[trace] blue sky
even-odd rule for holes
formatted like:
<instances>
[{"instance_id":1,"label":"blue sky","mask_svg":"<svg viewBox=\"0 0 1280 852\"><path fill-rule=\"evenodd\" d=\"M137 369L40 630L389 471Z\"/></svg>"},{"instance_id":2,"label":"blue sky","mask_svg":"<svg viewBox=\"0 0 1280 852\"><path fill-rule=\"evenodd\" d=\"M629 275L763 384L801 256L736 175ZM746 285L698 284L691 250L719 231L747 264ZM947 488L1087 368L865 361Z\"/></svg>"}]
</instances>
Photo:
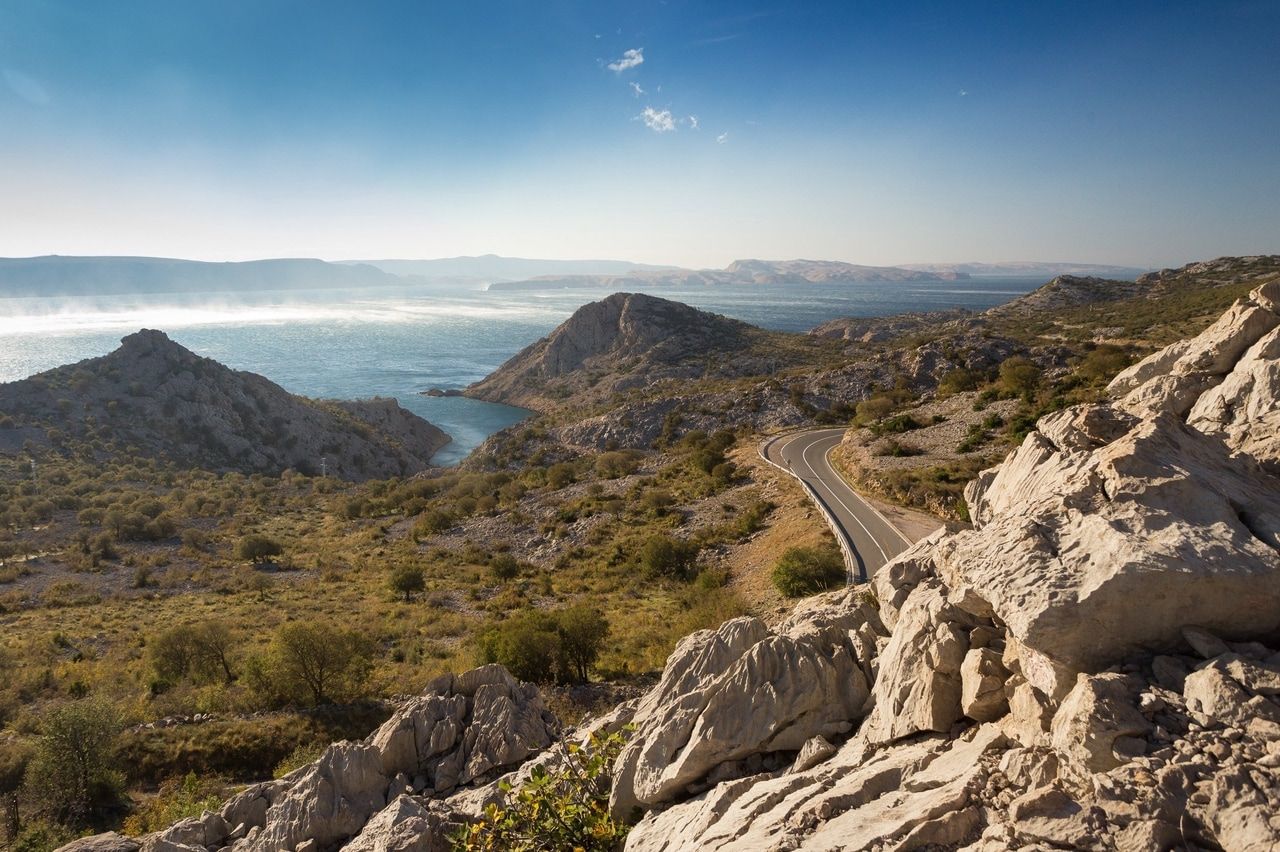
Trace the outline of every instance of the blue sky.
<instances>
[{"instance_id":1,"label":"blue sky","mask_svg":"<svg viewBox=\"0 0 1280 852\"><path fill-rule=\"evenodd\" d=\"M0 254L145 254L224 259L276 256L429 257L484 253L550 257L610 257L719 267L736 257L820 257L867 263L1034 259L1162 266L1210 256L1280 250L1280 2L1049 3L423 2L105 2L6 0L0 6Z\"/></svg>"}]
</instances>

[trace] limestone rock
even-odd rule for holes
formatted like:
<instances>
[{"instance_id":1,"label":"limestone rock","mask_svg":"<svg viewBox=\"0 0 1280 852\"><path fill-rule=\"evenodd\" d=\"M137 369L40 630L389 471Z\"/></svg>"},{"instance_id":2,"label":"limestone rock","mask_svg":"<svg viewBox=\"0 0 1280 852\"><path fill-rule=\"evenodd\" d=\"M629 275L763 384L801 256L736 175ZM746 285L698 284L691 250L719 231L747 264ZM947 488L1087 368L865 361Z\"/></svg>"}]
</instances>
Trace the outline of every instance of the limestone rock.
<instances>
[{"instance_id":1,"label":"limestone rock","mask_svg":"<svg viewBox=\"0 0 1280 852\"><path fill-rule=\"evenodd\" d=\"M55 852L138 852L140 845L138 841L132 838L123 836L115 832L106 832L74 840L58 848Z\"/></svg>"},{"instance_id":2,"label":"limestone rock","mask_svg":"<svg viewBox=\"0 0 1280 852\"><path fill-rule=\"evenodd\" d=\"M650 807L684 796L688 787L719 767L757 755L798 750L814 736L831 737L848 731L861 714L870 690L851 641L851 632L876 615L866 603L856 603L851 589L824 597L794 615L773 634L753 619L734 619L712 633L694 634L679 645L668 661L661 682L639 706L633 724L637 727L615 768L611 802L615 813L625 815L638 805Z\"/></svg>"},{"instance_id":3,"label":"limestone rock","mask_svg":"<svg viewBox=\"0 0 1280 852\"><path fill-rule=\"evenodd\" d=\"M361 829L370 816L384 807L388 779L383 775L379 751L372 746L360 743L344 742L330 746L316 763L309 765L284 794L268 809L262 831L251 841L246 842L246 852L275 852L280 849L293 849L304 840L314 840L322 847L332 846L353 836Z\"/></svg>"},{"instance_id":4,"label":"limestone rock","mask_svg":"<svg viewBox=\"0 0 1280 852\"><path fill-rule=\"evenodd\" d=\"M1053 747L1073 763L1089 772L1103 771L1116 767L1123 762L1114 752L1115 741L1121 737L1144 736L1150 729L1150 723L1135 709L1132 683L1121 674L1103 674L1094 676L1081 676L1076 686L1063 701L1053 719L1051 732Z\"/></svg>"},{"instance_id":5,"label":"limestone rock","mask_svg":"<svg viewBox=\"0 0 1280 852\"><path fill-rule=\"evenodd\" d=\"M1201 628L1193 626L1186 626L1181 629L1182 636L1197 654L1206 659L1217 657L1230 651L1226 643L1210 632Z\"/></svg>"},{"instance_id":6,"label":"limestone rock","mask_svg":"<svg viewBox=\"0 0 1280 852\"><path fill-rule=\"evenodd\" d=\"M883 743L924 731L947 732L961 716L961 667L967 651L969 630L977 624L976 619L949 603L937 580L929 580L916 587L907 598L899 615L889 642L881 653L879 674L874 687L875 707L862 732L869 742Z\"/></svg>"},{"instance_id":7,"label":"limestone rock","mask_svg":"<svg viewBox=\"0 0 1280 852\"><path fill-rule=\"evenodd\" d=\"M961 666L961 709L964 715L981 722L992 721L1001 717L1008 711L1008 702L1004 692L1005 683L1009 674L1001 663L1001 654L990 647L973 648L967 653Z\"/></svg>"},{"instance_id":8,"label":"limestone rock","mask_svg":"<svg viewBox=\"0 0 1280 852\"><path fill-rule=\"evenodd\" d=\"M416 800L406 795L401 795L367 822L359 834L343 847L344 852L446 852L450 848L441 816L432 813Z\"/></svg>"}]
</instances>

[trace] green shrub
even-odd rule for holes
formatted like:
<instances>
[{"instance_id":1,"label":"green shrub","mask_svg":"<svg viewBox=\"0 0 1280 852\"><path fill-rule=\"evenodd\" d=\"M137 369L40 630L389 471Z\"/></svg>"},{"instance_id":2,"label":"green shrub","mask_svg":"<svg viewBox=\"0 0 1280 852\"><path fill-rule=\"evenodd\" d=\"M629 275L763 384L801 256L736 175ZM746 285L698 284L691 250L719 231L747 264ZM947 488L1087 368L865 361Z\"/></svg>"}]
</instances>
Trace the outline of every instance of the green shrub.
<instances>
[{"instance_id":1,"label":"green shrub","mask_svg":"<svg viewBox=\"0 0 1280 852\"><path fill-rule=\"evenodd\" d=\"M493 556L489 562L490 571L494 578L500 582L506 582L518 576L520 571L519 561L512 555L508 553L501 553Z\"/></svg>"},{"instance_id":2,"label":"green shrub","mask_svg":"<svg viewBox=\"0 0 1280 852\"><path fill-rule=\"evenodd\" d=\"M543 766L534 766L527 781L516 790L509 782L500 782L501 800L487 806L479 820L460 829L450 840L453 852L534 852L538 850L573 850L583 852L608 852L620 848L628 829L627 825L612 818L609 807L611 769L624 747L627 731L605 735L592 734L584 748L576 743L564 743L556 752L556 759Z\"/></svg>"},{"instance_id":3,"label":"green shrub","mask_svg":"<svg viewBox=\"0 0 1280 852\"><path fill-rule=\"evenodd\" d=\"M614 479L634 473L638 469L641 456L637 451L625 451L606 452L597 457L595 464L596 472L602 477L608 479Z\"/></svg>"},{"instance_id":4,"label":"green shrub","mask_svg":"<svg viewBox=\"0 0 1280 852\"><path fill-rule=\"evenodd\" d=\"M538 682L586 682L590 668L596 663L610 628L608 622L597 609L583 605L574 605L558 611L529 610L492 625L477 638L480 664L499 663L520 680Z\"/></svg>"},{"instance_id":5,"label":"green shrub","mask_svg":"<svg viewBox=\"0 0 1280 852\"><path fill-rule=\"evenodd\" d=\"M237 552L238 557L256 564L266 563L283 553L283 548L280 543L262 534L252 534L243 538L238 545Z\"/></svg>"},{"instance_id":6,"label":"green shrub","mask_svg":"<svg viewBox=\"0 0 1280 852\"><path fill-rule=\"evenodd\" d=\"M173 627L152 638L147 645L148 658L155 673L162 682L175 683L188 678L199 684L220 680L230 684L234 679L230 658L235 642L227 626L214 621L206 621L198 623Z\"/></svg>"},{"instance_id":7,"label":"green shrub","mask_svg":"<svg viewBox=\"0 0 1280 852\"><path fill-rule=\"evenodd\" d=\"M415 593L423 592L427 586L425 576L422 566L415 564L402 564L393 569L389 577L389 586L395 594L404 596L405 602L410 602Z\"/></svg>"},{"instance_id":8,"label":"green shrub","mask_svg":"<svg viewBox=\"0 0 1280 852\"><path fill-rule=\"evenodd\" d=\"M640 566L652 577L666 577L684 580L690 579L695 574L696 560L700 549L697 543L673 538L660 534L655 534L646 539L640 550Z\"/></svg>"},{"instance_id":9,"label":"green shrub","mask_svg":"<svg viewBox=\"0 0 1280 852\"><path fill-rule=\"evenodd\" d=\"M772 572L771 577L774 584L782 594L788 597L803 597L841 586L847 581L847 570L840 552L835 547L791 547L783 553Z\"/></svg>"},{"instance_id":10,"label":"green shrub","mask_svg":"<svg viewBox=\"0 0 1280 852\"><path fill-rule=\"evenodd\" d=\"M182 777L165 781L154 796L143 803L125 820L122 829L128 835L137 836L165 829L182 819L200 816L205 810L218 811L224 797L223 785L215 779L201 778L191 771Z\"/></svg>"},{"instance_id":11,"label":"green shrub","mask_svg":"<svg viewBox=\"0 0 1280 852\"><path fill-rule=\"evenodd\" d=\"M115 746L122 726L113 708L97 699L81 699L48 712L42 722L34 756L26 769L25 784L34 800L40 802L43 815L65 825L77 827L86 825L97 816L118 805L123 792L124 778L115 768Z\"/></svg>"}]
</instances>

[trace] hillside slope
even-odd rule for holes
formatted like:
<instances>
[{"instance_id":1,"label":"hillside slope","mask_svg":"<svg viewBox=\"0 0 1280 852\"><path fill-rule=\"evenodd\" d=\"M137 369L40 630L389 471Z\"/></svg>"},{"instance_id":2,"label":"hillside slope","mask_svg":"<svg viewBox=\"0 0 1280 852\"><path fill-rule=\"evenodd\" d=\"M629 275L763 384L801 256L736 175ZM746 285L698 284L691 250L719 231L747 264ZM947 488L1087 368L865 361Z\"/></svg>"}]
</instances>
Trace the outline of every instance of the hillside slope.
<instances>
[{"instance_id":1,"label":"hillside slope","mask_svg":"<svg viewBox=\"0 0 1280 852\"><path fill-rule=\"evenodd\" d=\"M39 447L84 441L97 452L141 454L200 469L276 473L289 468L318 475L323 465L329 474L351 480L411 474L429 466L431 456L449 441L447 434L388 399L347 402L320 402L293 395L258 374L235 371L183 348L159 331L143 330L125 337L114 352L0 386L0 452L19 453L28 441Z\"/></svg>"},{"instance_id":2,"label":"hillside slope","mask_svg":"<svg viewBox=\"0 0 1280 852\"><path fill-rule=\"evenodd\" d=\"M1280 432L1272 428L1280 403L1280 281L1256 289L1197 337L1162 350L1116 379L1113 400L1064 409L1042 419L1016 452L969 486L974 529L927 538L878 571L870 588L841 590L804 601L776 628L748 616L688 636L674 651L657 686L594 723L588 730L627 730L628 744L611 766L609 804L618 819L639 820L625 841L628 852L784 849L933 849L984 852L1018 848L1254 850L1280 846L1280 654L1275 650L1280 633ZM279 780L251 787L214 812L146 838L146 843L251 852L309 844L352 849L441 849L449 833L507 799L503 784L519 785L564 758L546 745L559 731L536 692L492 666L434 682L364 742L332 745L319 760Z\"/></svg>"}]
</instances>

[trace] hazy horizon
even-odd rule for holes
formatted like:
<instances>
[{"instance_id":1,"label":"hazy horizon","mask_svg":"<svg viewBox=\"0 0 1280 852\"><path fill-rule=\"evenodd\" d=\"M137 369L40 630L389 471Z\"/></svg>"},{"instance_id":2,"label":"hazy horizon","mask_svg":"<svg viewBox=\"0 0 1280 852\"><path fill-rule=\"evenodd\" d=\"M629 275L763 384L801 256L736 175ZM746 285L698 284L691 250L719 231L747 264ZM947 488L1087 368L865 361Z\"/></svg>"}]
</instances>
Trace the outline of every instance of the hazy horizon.
<instances>
[{"instance_id":1,"label":"hazy horizon","mask_svg":"<svg viewBox=\"0 0 1280 852\"><path fill-rule=\"evenodd\" d=\"M710 3L488 3L446 7L394 1L370 10L333 3L239 3L197 8L145 0L108 4L18 0L0 9L0 153L12 167L0 172L0 256L130 255L223 261L287 257L421 259L493 254L521 258L602 259L717 269L738 258L843 260L864 265L1007 262L1020 257L1155 269L1215 256L1274 252L1280 228L1276 42L1280 42L1280 5L1263 3L1056 3L997 9L936 2L882 8L843 3L739 3L732 14Z\"/></svg>"}]
</instances>

